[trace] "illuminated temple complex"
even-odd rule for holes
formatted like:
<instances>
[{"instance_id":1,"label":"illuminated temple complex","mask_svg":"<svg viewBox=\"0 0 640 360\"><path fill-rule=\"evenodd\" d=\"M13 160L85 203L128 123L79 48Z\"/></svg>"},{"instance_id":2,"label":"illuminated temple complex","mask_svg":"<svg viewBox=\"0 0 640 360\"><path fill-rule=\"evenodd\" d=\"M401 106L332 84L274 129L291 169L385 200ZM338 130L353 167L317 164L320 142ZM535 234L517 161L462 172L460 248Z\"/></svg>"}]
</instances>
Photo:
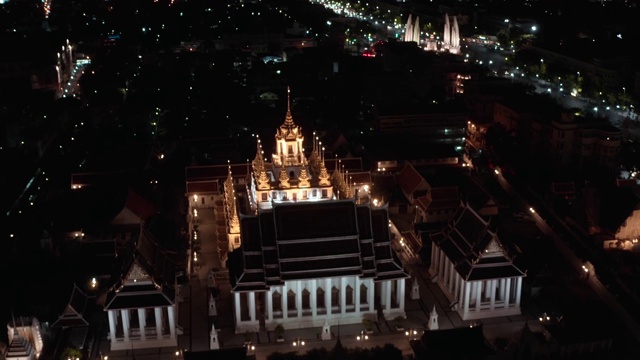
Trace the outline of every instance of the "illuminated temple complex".
<instances>
[{"instance_id":1,"label":"illuminated temple complex","mask_svg":"<svg viewBox=\"0 0 640 360\"><path fill-rule=\"evenodd\" d=\"M229 259L236 257L239 261L229 260L237 332L256 331L260 328L274 329L280 323L286 328L318 327L326 325L362 323L363 318L377 319L378 309L388 319L404 316L405 282L408 275L391 245L388 209L384 206L374 206L358 187L349 185L349 177L337 167L331 172L326 168L322 149L314 138L312 150L308 156L304 153L302 128L295 124L288 106L284 123L276 129L276 151L268 162L258 139L256 155L247 177L243 179L234 178L230 171L224 185L224 202L229 231L235 233L233 251Z\"/></svg>"}]
</instances>

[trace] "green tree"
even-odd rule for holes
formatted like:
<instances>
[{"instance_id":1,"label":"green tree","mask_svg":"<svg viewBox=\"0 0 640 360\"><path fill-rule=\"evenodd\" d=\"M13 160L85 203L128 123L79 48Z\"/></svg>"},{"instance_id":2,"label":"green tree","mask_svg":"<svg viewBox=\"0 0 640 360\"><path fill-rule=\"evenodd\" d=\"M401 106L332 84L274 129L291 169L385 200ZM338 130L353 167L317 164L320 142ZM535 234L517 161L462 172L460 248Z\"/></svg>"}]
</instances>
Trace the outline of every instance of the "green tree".
<instances>
[{"instance_id":1,"label":"green tree","mask_svg":"<svg viewBox=\"0 0 640 360\"><path fill-rule=\"evenodd\" d=\"M76 348L70 347L66 347L63 351L59 358L60 360L77 359L82 359L83 355L82 351Z\"/></svg>"}]
</instances>

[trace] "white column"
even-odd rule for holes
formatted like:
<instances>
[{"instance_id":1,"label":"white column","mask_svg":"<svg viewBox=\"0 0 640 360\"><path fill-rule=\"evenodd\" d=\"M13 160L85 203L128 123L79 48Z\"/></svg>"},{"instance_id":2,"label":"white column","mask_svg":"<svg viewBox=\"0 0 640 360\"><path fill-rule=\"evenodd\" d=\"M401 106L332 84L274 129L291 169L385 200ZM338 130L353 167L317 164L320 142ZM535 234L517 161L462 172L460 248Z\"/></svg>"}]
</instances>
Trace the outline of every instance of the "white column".
<instances>
[{"instance_id":1,"label":"white column","mask_svg":"<svg viewBox=\"0 0 640 360\"><path fill-rule=\"evenodd\" d=\"M490 298L491 296L490 294L491 288L490 284L491 285L493 280L486 280L484 283L485 288L484 291L484 298Z\"/></svg>"},{"instance_id":2,"label":"white column","mask_svg":"<svg viewBox=\"0 0 640 360\"><path fill-rule=\"evenodd\" d=\"M145 329L146 325L146 313L145 309L138 309L138 315L139 325L140 331L141 341L145 341L146 339Z\"/></svg>"},{"instance_id":3,"label":"white column","mask_svg":"<svg viewBox=\"0 0 640 360\"><path fill-rule=\"evenodd\" d=\"M465 314L468 313L469 309L470 295L470 284L469 282L465 282L464 296L463 300L464 302L464 312Z\"/></svg>"},{"instance_id":4,"label":"white column","mask_svg":"<svg viewBox=\"0 0 640 360\"><path fill-rule=\"evenodd\" d=\"M240 294L239 292L235 292L234 294L233 292L234 298L234 306L235 312L236 324L240 324L242 322L241 315L241 303Z\"/></svg>"},{"instance_id":5,"label":"white column","mask_svg":"<svg viewBox=\"0 0 640 360\"><path fill-rule=\"evenodd\" d=\"M447 282L447 289L449 289L449 291L454 290L451 292L455 292L455 276L459 273L457 273L455 268L453 267L453 263L451 262L449 262L449 278Z\"/></svg>"},{"instance_id":6,"label":"white column","mask_svg":"<svg viewBox=\"0 0 640 360\"><path fill-rule=\"evenodd\" d=\"M270 287L266 294L266 300L267 314L267 318L269 322L273 320L273 301L272 299L273 289L271 288Z\"/></svg>"},{"instance_id":7,"label":"white column","mask_svg":"<svg viewBox=\"0 0 640 360\"><path fill-rule=\"evenodd\" d=\"M384 287L387 289L384 291L385 301L385 310L389 311L391 307L391 290L392 280L387 280L386 282L385 280Z\"/></svg>"},{"instance_id":8,"label":"white column","mask_svg":"<svg viewBox=\"0 0 640 360\"><path fill-rule=\"evenodd\" d=\"M344 315L346 311L346 282L344 277L340 277L340 313Z\"/></svg>"},{"instance_id":9,"label":"white column","mask_svg":"<svg viewBox=\"0 0 640 360\"><path fill-rule=\"evenodd\" d=\"M369 279L368 286L368 291L367 296L368 294L368 299L369 311L374 311L375 297L375 284L373 280L374 279Z\"/></svg>"},{"instance_id":10,"label":"white column","mask_svg":"<svg viewBox=\"0 0 640 360\"><path fill-rule=\"evenodd\" d=\"M355 280L355 285L354 292L355 296L354 303L355 311L356 315L360 313L360 287L361 285L360 280L356 275Z\"/></svg>"},{"instance_id":11,"label":"white column","mask_svg":"<svg viewBox=\"0 0 640 360\"><path fill-rule=\"evenodd\" d=\"M404 310L405 300L405 289L406 279L400 279L398 280L397 281L397 294L396 292L397 297L397 301L400 310Z\"/></svg>"},{"instance_id":12,"label":"white column","mask_svg":"<svg viewBox=\"0 0 640 360\"><path fill-rule=\"evenodd\" d=\"M449 267L448 264L449 263L448 259L444 259L443 264L443 269L442 276L439 277L439 278L444 286L446 289L447 287L447 283Z\"/></svg>"},{"instance_id":13,"label":"white column","mask_svg":"<svg viewBox=\"0 0 640 360\"><path fill-rule=\"evenodd\" d=\"M471 282L470 295L470 304L475 302L474 301L476 300L475 297L477 293L477 282L473 281L475 282Z\"/></svg>"},{"instance_id":14,"label":"white column","mask_svg":"<svg viewBox=\"0 0 640 360\"><path fill-rule=\"evenodd\" d=\"M516 284L515 297L516 295L515 303L517 307L520 307L521 293L522 281L522 277L518 277L517 280Z\"/></svg>"},{"instance_id":15,"label":"white column","mask_svg":"<svg viewBox=\"0 0 640 360\"><path fill-rule=\"evenodd\" d=\"M325 279L325 299L326 313L327 317L330 317L331 313L332 304L331 303L331 290L332 292L331 284L331 280L332 279L329 278Z\"/></svg>"},{"instance_id":16,"label":"white column","mask_svg":"<svg viewBox=\"0 0 640 360\"><path fill-rule=\"evenodd\" d=\"M491 288L490 295L490 309L493 311L495 307L495 299L496 291L497 279L496 281L495 279L490 281L490 285L489 287Z\"/></svg>"},{"instance_id":17,"label":"white column","mask_svg":"<svg viewBox=\"0 0 640 360\"><path fill-rule=\"evenodd\" d=\"M255 297L255 293L256 292L252 291L248 293L247 292L248 298L248 308L251 322L255 322L256 320L256 312Z\"/></svg>"},{"instance_id":18,"label":"white column","mask_svg":"<svg viewBox=\"0 0 640 360\"><path fill-rule=\"evenodd\" d=\"M310 299L310 305L312 313L312 319L316 319L317 315L317 292L318 288L316 279L312 279L314 280L310 280L311 284L310 286L311 290Z\"/></svg>"},{"instance_id":19,"label":"white column","mask_svg":"<svg viewBox=\"0 0 640 360\"><path fill-rule=\"evenodd\" d=\"M297 283L296 300L297 318L301 318L303 313L302 304L302 280L298 280Z\"/></svg>"},{"instance_id":20,"label":"white column","mask_svg":"<svg viewBox=\"0 0 640 360\"><path fill-rule=\"evenodd\" d=\"M507 278L506 280L505 289L505 297L504 299L505 309L509 307L510 298L511 294L511 278Z\"/></svg>"},{"instance_id":21,"label":"white column","mask_svg":"<svg viewBox=\"0 0 640 360\"><path fill-rule=\"evenodd\" d=\"M282 288L282 297L281 295L282 302L282 306L283 318L284 320L288 319L288 293L287 286L286 281Z\"/></svg>"},{"instance_id":22,"label":"white column","mask_svg":"<svg viewBox=\"0 0 640 360\"><path fill-rule=\"evenodd\" d=\"M116 341L116 310L108 310L108 317L110 333L110 337L111 343L115 343Z\"/></svg>"},{"instance_id":23,"label":"white column","mask_svg":"<svg viewBox=\"0 0 640 360\"><path fill-rule=\"evenodd\" d=\"M170 306L167 307L170 335L171 340L176 338L176 337L175 314L174 307L170 305Z\"/></svg>"},{"instance_id":24,"label":"white column","mask_svg":"<svg viewBox=\"0 0 640 360\"><path fill-rule=\"evenodd\" d=\"M454 299L458 299L460 294L460 276L456 271L455 276L454 289Z\"/></svg>"},{"instance_id":25,"label":"white column","mask_svg":"<svg viewBox=\"0 0 640 360\"><path fill-rule=\"evenodd\" d=\"M486 282L481 280L482 281L476 281L477 285L476 302L475 311L478 312L480 311L480 308L482 300L482 292L483 284Z\"/></svg>"},{"instance_id":26,"label":"white column","mask_svg":"<svg viewBox=\"0 0 640 360\"><path fill-rule=\"evenodd\" d=\"M434 276L437 272L437 255L439 250L435 243L435 242L432 243L431 256L431 261L430 268Z\"/></svg>"},{"instance_id":27,"label":"white column","mask_svg":"<svg viewBox=\"0 0 640 360\"><path fill-rule=\"evenodd\" d=\"M127 309L123 309L122 311L121 309L121 314L123 326L124 337L124 341L127 342L129 341L130 333L129 314L129 310Z\"/></svg>"},{"instance_id":28,"label":"white column","mask_svg":"<svg viewBox=\"0 0 640 360\"><path fill-rule=\"evenodd\" d=\"M163 336L162 331L163 318L162 315L162 308L160 307L155 307L154 310L155 321L156 327L156 333L157 339L162 339Z\"/></svg>"},{"instance_id":29,"label":"white column","mask_svg":"<svg viewBox=\"0 0 640 360\"><path fill-rule=\"evenodd\" d=\"M503 300L504 302L505 296L505 289L506 283L504 278L502 278L501 280L500 278L499 293L499 300Z\"/></svg>"}]
</instances>

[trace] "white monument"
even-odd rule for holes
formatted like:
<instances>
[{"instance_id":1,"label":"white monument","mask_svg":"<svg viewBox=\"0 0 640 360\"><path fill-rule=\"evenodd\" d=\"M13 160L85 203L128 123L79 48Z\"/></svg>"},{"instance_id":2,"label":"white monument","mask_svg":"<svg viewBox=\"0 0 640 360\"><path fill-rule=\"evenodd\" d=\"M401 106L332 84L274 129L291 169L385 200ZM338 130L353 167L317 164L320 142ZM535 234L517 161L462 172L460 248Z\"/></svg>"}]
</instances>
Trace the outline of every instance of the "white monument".
<instances>
[{"instance_id":1,"label":"white monument","mask_svg":"<svg viewBox=\"0 0 640 360\"><path fill-rule=\"evenodd\" d=\"M418 300L420 299L419 286L417 279L417 278L414 277L412 285L411 299L414 300Z\"/></svg>"},{"instance_id":2,"label":"white monument","mask_svg":"<svg viewBox=\"0 0 640 360\"><path fill-rule=\"evenodd\" d=\"M217 334L217 330L216 330L214 325L213 322L211 326L210 339L210 350L215 350L220 348L219 342Z\"/></svg>"},{"instance_id":3,"label":"white monument","mask_svg":"<svg viewBox=\"0 0 640 360\"><path fill-rule=\"evenodd\" d=\"M324 340L331 340L331 335L330 326L327 319L325 317L325 321L324 324L322 328L321 339Z\"/></svg>"},{"instance_id":4,"label":"white monument","mask_svg":"<svg viewBox=\"0 0 640 360\"><path fill-rule=\"evenodd\" d=\"M430 311L428 329L431 330L437 330L439 329L438 320L438 314L437 314L435 305L435 303L431 312Z\"/></svg>"},{"instance_id":5,"label":"white monument","mask_svg":"<svg viewBox=\"0 0 640 360\"><path fill-rule=\"evenodd\" d=\"M215 300L212 294L210 294L209 301L209 316L217 316L217 310L215 302Z\"/></svg>"}]
</instances>

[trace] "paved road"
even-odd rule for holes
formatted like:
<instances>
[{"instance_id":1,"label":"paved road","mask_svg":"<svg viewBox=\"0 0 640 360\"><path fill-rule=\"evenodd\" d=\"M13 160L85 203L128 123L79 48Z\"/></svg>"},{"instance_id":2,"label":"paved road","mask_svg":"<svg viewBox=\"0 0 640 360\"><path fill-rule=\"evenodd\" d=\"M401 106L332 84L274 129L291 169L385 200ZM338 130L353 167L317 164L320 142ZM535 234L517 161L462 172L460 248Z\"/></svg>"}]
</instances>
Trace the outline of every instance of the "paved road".
<instances>
[{"instance_id":1,"label":"paved road","mask_svg":"<svg viewBox=\"0 0 640 360\"><path fill-rule=\"evenodd\" d=\"M537 211L531 214L538 228L552 239L556 247L572 267L577 275L578 273L599 297L612 311L618 318L621 323L625 325L640 345L640 325L616 299L600 281L596 275L598 271L587 262L585 258L581 258L570 248L569 239L562 238L557 234L556 230L549 226L549 221L545 219L541 216L540 209L533 209ZM511 185L501 172L497 170L496 178L501 186L515 199L517 206L526 209L532 208L531 206Z\"/></svg>"}]
</instances>

